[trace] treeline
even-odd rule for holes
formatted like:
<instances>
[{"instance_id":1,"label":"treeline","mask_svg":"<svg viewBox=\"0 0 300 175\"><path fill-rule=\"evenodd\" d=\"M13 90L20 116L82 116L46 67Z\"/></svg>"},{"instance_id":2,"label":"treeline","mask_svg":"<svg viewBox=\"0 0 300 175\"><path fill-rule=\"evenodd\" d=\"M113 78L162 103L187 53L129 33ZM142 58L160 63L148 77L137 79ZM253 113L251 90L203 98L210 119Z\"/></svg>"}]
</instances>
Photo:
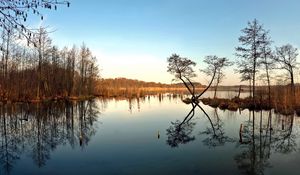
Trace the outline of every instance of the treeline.
<instances>
[{"instance_id":1,"label":"treeline","mask_svg":"<svg viewBox=\"0 0 300 175\"><path fill-rule=\"evenodd\" d=\"M98 77L98 70L95 58L89 48L83 44L80 48L74 46L71 48L65 47L61 49L54 45L45 28L40 27L36 33L30 35L30 41L28 40L20 39L19 33L14 31L13 28L10 30L3 30L0 41L0 52L1 56L0 65L0 101L38 101L56 98L63 98L86 97L94 94L94 89L96 80ZM35 43L33 45L29 42Z\"/></svg>"},{"instance_id":2,"label":"treeline","mask_svg":"<svg viewBox=\"0 0 300 175\"><path fill-rule=\"evenodd\" d=\"M96 96L115 97L119 96L126 97L141 97L141 96L154 94L161 93L187 93L187 91L182 83L168 84L152 82L147 82L143 81L124 78L111 78L107 79L99 79L97 82L96 91ZM194 83L197 85L195 85L197 89L203 89L204 86L199 83Z\"/></svg>"}]
</instances>

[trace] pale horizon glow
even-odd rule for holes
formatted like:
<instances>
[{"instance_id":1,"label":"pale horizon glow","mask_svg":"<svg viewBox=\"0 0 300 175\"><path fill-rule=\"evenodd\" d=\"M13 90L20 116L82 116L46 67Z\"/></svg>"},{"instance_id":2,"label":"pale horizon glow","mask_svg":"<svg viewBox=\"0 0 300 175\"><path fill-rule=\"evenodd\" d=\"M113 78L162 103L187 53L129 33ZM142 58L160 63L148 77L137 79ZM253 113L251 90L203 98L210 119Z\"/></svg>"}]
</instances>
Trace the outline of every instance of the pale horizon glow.
<instances>
[{"instance_id":1,"label":"pale horizon glow","mask_svg":"<svg viewBox=\"0 0 300 175\"><path fill-rule=\"evenodd\" d=\"M165 83L172 83L173 76L167 72L167 58L175 53L197 62L196 72L200 75L193 80L207 85L209 78L200 73L198 69L204 67L202 60L207 55L215 55L229 58L232 62L236 59L234 55L235 49L238 45L238 38L241 34L241 29L247 26L247 22L255 18L264 25L265 29L269 30L273 41L273 46L279 46L289 43L300 47L300 23L295 22L300 18L300 1L294 0L281 1L265 0L242 1L238 0L212 0L208 1L192 0L183 1L179 0L159 0L145 1L133 0L129 1L121 0L106 1L102 0L91 0L87 1L71 0L71 8L59 7L57 11L47 12L43 24L57 30L51 34L54 44L62 47L66 46L71 47L75 43L78 47L84 42L91 50L98 60L101 78L115 78L119 77ZM234 72L235 66L226 69L226 77L221 85L228 85L241 84L238 74Z\"/></svg>"}]
</instances>

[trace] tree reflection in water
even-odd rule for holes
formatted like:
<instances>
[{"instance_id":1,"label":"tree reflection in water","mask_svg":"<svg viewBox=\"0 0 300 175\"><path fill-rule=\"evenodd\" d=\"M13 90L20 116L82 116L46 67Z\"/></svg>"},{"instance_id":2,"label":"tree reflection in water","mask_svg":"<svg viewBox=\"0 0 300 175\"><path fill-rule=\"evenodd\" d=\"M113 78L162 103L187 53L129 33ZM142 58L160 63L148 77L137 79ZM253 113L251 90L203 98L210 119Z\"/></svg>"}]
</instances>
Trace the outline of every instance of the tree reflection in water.
<instances>
[{"instance_id":1,"label":"tree reflection in water","mask_svg":"<svg viewBox=\"0 0 300 175\"><path fill-rule=\"evenodd\" d=\"M242 174L264 174L264 169L271 166L269 162L271 148L270 150L270 141L272 129L271 122L272 114L269 110L269 115L266 127L263 127L262 112L260 114L259 127L255 130L255 111L249 111L249 120L244 123L244 128L241 132L243 133L239 136L241 137L237 146L241 148L241 152L237 154L234 158L241 173ZM258 134L254 131L258 130ZM247 141L241 141L245 139ZM251 119L251 114L252 116L252 122Z\"/></svg>"},{"instance_id":2,"label":"tree reflection in water","mask_svg":"<svg viewBox=\"0 0 300 175\"><path fill-rule=\"evenodd\" d=\"M83 148L87 146L92 136L95 135L96 131L94 123L98 119L99 111L94 101L83 101L74 103L70 102L55 102L47 104L25 105L2 105L0 108L0 156L1 174L9 174L14 165L21 155L28 152L37 166L40 167L44 166L51 156L51 152L55 150L60 145L69 144L73 148L79 146Z\"/></svg>"},{"instance_id":3,"label":"tree reflection in water","mask_svg":"<svg viewBox=\"0 0 300 175\"><path fill-rule=\"evenodd\" d=\"M176 122L171 122L171 126L166 130L167 137L168 135L167 144L172 147L176 147L180 144L185 144L191 141L195 140L195 136L191 136L193 130L196 123L191 121L195 114L195 108L197 107L202 110L202 111L205 115L210 123L210 127L206 128L207 129L199 134L203 135L207 135L208 137L203 140L204 144L210 147L222 146L223 145L227 142L233 142L233 139L232 139L225 135L225 133L223 127L223 123L219 117L217 113L217 110L215 110L215 116L216 120L214 122L212 119L200 105L195 103L191 103L192 107L192 109L191 110L181 123L179 120L174 121Z\"/></svg>"},{"instance_id":4,"label":"tree reflection in water","mask_svg":"<svg viewBox=\"0 0 300 175\"><path fill-rule=\"evenodd\" d=\"M214 112L213 119L211 119L213 127L209 128L210 127L205 128L207 129L199 134L203 135L207 135L208 137L203 140L204 145L205 145L211 148L219 146L223 146L226 142L234 142L235 140L225 135L225 132L223 127L224 125L224 123L220 118L218 114L218 109L216 108L215 107ZM207 115L206 113L207 117L210 117Z\"/></svg>"},{"instance_id":5,"label":"tree reflection in water","mask_svg":"<svg viewBox=\"0 0 300 175\"><path fill-rule=\"evenodd\" d=\"M195 140L195 136L191 136L193 129L196 123L191 121L192 118L194 117L196 105L193 105L192 109L190 111L181 123L179 120L174 121L176 122L171 122L171 125L166 131L168 137L167 140L167 144L171 146L172 147L178 147L179 144L184 144L189 142Z\"/></svg>"},{"instance_id":6,"label":"tree reflection in water","mask_svg":"<svg viewBox=\"0 0 300 175\"><path fill-rule=\"evenodd\" d=\"M245 125L244 135L251 135L252 137L251 141L246 144L240 142L237 146L242 147L242 152L236 155L235 157L238 167L242 174L264 174L265 169L272 167L269 161L270 157L272 153L276 153L287 154L296 151L297 145L295 140L296 136L296 132L292 132L295 115L285 116L277 114L275 121L276 126L273 126L272 111L269 110L267 120L263 120L263 112L261 111L259 116L256 116L257 113L253 112L249 112L249 115L253 114L252 115L252 122L250 117L249 117L249 121L246 122ZM254 120L259 117L259 121L254 123Z\"/></svg>"},{"instance_id":7,"label":"tree reflection in water","mask_svg":"<svg viewBox=\"0 0 300 175\"><path fill-rule=\"evenodd\" d=\"M203 141L203 144L211 148L222 146L227 142L232 142L236 144L236 148L238 152L234 157L234 159L241 174L264 174L266 169L272 167L270 160L271 155L276 153L285 154L289 154L298 151L296 139L299 131L294 129L294 125L295 115L285 116L278 114L276 114L272 111L261 111L257 112L253 111L249 111L249 119L241 124L241 128L236 128L237 134L240 129L239 139L236 139L226 136L224 128L224 123L218 115L218 109L215 107L213 117L210 117L199 104L192 103L192 109L182 121L176 120L175 122L171 122L171 126L166 131L168 137L167 140L167 144L172 147L177 147L181 144L185 144L196 139L193 135L193 130L196 124L192 119L195 114L195 108L199 107L208 119L209 124L205 131L204 131L199 134L203 136L208 135ZM275 114L275 117L271 116Z\"/></svg>"}]
</instances>

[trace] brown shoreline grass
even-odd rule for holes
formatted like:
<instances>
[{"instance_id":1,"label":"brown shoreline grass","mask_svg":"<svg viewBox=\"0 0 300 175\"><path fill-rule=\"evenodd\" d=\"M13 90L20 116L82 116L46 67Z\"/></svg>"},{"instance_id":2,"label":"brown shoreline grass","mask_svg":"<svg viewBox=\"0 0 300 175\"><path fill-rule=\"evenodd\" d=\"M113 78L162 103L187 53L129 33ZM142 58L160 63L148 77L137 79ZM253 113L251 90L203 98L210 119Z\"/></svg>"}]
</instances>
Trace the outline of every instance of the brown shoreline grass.
<instances>
[{"instance_id":1,"label":"brown shoreline grass","mask_svg":"<svg viewBox=\"0 0 300 175\"><path fill-rule=\"evenodd\" d=\"M274 109L274 113L279 113L285 115L291 115L295 113L300 116L300 106L296 105L293 108L293 106L289 104L277 103L270 103L266 100L258 99L252 100L252 98L236 98L236 97L232 99L216 98L203 98L199 100L201 100L203 104L208 105L215 108L219 108L225 110L225 109L233 111L237 111L238 109L261 110L269 110Z\"/></svg>"}]
</instances>

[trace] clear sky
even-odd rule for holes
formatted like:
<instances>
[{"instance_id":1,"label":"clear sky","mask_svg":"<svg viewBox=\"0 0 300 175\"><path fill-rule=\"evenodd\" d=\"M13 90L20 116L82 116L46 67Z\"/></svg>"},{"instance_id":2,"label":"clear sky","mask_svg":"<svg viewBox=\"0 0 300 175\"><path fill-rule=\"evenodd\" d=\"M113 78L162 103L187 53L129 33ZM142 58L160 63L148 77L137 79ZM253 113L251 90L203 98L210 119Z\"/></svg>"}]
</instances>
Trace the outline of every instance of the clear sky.
<instances>
[{"instance_id":1,"label":"clear sky","mask_svg":"<svg viewBox=\"0 0 300 175\"><path fill-rule=\"evenodd\" d=\"M238 38L241 33L240 30L246 26L247 22L255 18L268 29L276 46L289 43L300 47L300 0L294 0L174 0L69 0L71 4L70 8L59 6L56 12L46 12L45 16L44 25L48 25L58 30L51 35L55 44L61 47L66 45L71 46L75 44L80 45L83 41L97 57L102 77L106 78L113 77L124 77L143 80L170 83L173 77L166 72L167 68L166 60L173 52L198 62L198 69L204 66L202 62L204 56L212 54L229 58L235 60L234 49L238 44ZM238 75L234 74L233 67L226 70L228 75L223 84L239 83ZM203 75L197 78L201 83L206 83L208 79Z\"/></svg>"}]
</instances>

